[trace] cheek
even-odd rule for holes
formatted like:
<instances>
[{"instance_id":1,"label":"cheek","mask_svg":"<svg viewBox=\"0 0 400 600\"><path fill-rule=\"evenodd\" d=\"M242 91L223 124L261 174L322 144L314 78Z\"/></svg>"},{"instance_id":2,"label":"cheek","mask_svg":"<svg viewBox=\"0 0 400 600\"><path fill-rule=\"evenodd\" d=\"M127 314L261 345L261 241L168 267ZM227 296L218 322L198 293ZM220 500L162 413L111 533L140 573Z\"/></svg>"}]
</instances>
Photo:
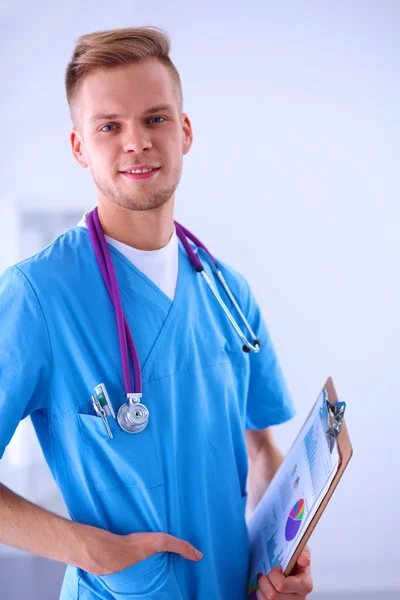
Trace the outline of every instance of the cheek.
<instances>
[{"instance_id":1,"label":"cheek","mask_svg":"<svg viewBox=\"0 0 400 600\"><path fill-rule=\"evenodd\" d=\"M181 165L183 152L181 141L180 139L174 141L168 145L166 157L167 155L169 162L175 166Z\"/></svg>"},{"instance_id":2,"label":"cheek","mask_svg":"<svg viewBox=\"0 0 400 600\"><path fill-rule=\"evenodd\" d=\"M167 135L166 131L164 131L162 136L153 138L153 149L162 153L165 159L175 163L179 158L182 154L183 144L183 140L181 131L170 128Z\"/></svg>"},{"instance_id":3,"label":"cheek","mask_svg":"<svg viewBox=\"0 0 400 600\"><path fill-rule=\"evenodd\" d=\"M107 172L113 171L116 172L121 165L121 161L120 157L122 153L117 151L117 148L111 144L97 143L95 147L93 147L90 156L91 163L96 170L103 170Z\"/></svg>"}]
</instances>

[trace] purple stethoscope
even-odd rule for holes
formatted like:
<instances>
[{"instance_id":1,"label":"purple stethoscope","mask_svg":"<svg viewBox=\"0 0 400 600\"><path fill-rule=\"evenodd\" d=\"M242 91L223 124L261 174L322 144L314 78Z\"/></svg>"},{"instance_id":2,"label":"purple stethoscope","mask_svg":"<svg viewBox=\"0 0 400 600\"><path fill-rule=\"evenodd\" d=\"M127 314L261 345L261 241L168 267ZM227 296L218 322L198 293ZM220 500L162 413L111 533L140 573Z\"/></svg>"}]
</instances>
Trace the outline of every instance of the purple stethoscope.
<instances>
[{"instance_id":1,"label":"purple stethoscope","mask_svg":"<svg viewBox=\"0 0 400 600\"><path fill-rule=\"evenodd\" d=\"M91 242L105 285L115 309L126 396L127 402L120 407L117 414L117 422L123 430L129 433L138 433L146 427L149 419L149 412L146 406L140 402L142 395L142 380L139 359L132 334L123 310L115 271L96 207L87 217L87 224ZM203 244L190 232L184 227L174 221L176 232L184 247L195 270L202 275L243 343L243 352L259 352L260 344L229 288L217 262ZM214 271L235 307L247 329L253 338L253 343L249 342L242 332L204 268L202 263L197 254L198 249L204 250L210 258L214 267ZM134 373L134 392L131 391L132 387L129 366L128 350L130 354ZM188 238L198 247L195 252L189 243Z\"/></svg>"}]
</instances>

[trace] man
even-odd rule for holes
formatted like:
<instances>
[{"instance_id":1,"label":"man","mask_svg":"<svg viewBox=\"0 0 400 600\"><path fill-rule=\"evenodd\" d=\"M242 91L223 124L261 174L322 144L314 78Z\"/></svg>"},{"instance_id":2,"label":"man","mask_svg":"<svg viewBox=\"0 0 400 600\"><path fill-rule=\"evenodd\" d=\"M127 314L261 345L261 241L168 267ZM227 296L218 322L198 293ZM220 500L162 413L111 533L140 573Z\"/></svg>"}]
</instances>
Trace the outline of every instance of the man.
<instances>
[{"instance_id":1,"label":"man","mask_svg":"<svg viewBox=\"0 0 400 600\"><path fill-rule=\"evenodd\" d=\"M191 121L182 111L182 92L178 73L168 57L169 41L158 28L130 28L82 35L67 70L66 85L73 127L70 137L73 155L81 167L90 169L98 196L97 215L109 247L125 316L136 345L143 384L143 403L149 411L149 422L142 432L131 434L121 429L113 416L99 418L92 404L93 389L103 382L116 411L125 401L116 313L103 280L88 227L90 215L36 255L8 269L0 281L0 369L0 451L2 455L21 418L30 415L46 459L63 496L72 520L66 520L31 504L1 485L0 490L1 542L69 564L61 593L62 600L123 598L245 600L249 551L244 514L248 488L250 509L256 505L282 460L268 427L293 417L294 411L268 332L245 279L230 267L221 265L228 283L262 344L259 353L244 353L239 338L203 280L191 264L174 225L175 191L181 176L183 156L189 152L193 138ZM309 549L304 550L292 575L286 579L277 567L261 578L257 598L305 598L312 588Z\"/></svg>"}]
</instances>

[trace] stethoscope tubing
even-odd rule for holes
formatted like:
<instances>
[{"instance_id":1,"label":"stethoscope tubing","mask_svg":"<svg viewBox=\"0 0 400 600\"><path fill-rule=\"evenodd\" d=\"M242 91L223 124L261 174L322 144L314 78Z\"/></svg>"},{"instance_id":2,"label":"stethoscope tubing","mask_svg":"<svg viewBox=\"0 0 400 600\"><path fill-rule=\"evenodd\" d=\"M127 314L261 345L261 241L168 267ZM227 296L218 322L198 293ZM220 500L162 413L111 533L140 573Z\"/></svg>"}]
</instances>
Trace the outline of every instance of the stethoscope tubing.
<instances>
[{"instance_id":1,"label":"stethoscope tubing","mask_svg":"<svg viewBox=\"0 0 400 600\"><path fill-rule=\"evenodd\" d=\"M234 297L228 285L216 260L203 243L192 233L182 225L175 221L175 225L177 233L185 248L192 263L195 268L203 277L243 343L243 351L248 352L258 352L260 348L260 342L257 338ZM247 339L239 327L236 321L223 300L217 289L205 271L204 267L197 253L192 248L188 242L187 238L191 239L197 247L205 251L211 260L214 267L214 271L219 279L223 287L234 305L247 329L250 333L253 339L253 344Z\"/></svg>"},{"instance_id":2,"label":"stethoscope tubing","mask_svg":"<svg viewBox=\"0 0 400 600\"><path fill-rule=\"evenodd\" d=\"M98 216L97 206L88 216L88 228L90 237L104 282L113 304L116 315L119 343L122 364L124 385L127 396L132 390L132 386L129 367L128 347L130 352L134 373L134 393L142 394L142 379L139 360L133 337L125 315L124 314L115 272L110 254Z\"/></svg>"},{"instance_id":3,"label":"stethoscope tubing","mask_svg":"<svg viewBox=\"0 0 400 600\"><path fill-rule=\"evenodd\" d=\"M115 310L125 391L128 401L134 395L142 396L142 379L139 359L133 336L123 310L117 278L110 253L98 215L97 206L88 216L88 228L91 241L101 274ZM175 221L176 232L183 245L194 268L203 277L243 343L243 352L258 352L260 344L232 293L222 273L216 260L200 240L186 228ZM189 243L189 238L196 246L206 252L213 264L215 272L253 339L253 344L246 338L222 298L217 289L206 272L198 254L194 251ZM128 349L130 354L134 373L134 389L133 394L129 365Z\"/></svg>"}]
</instances>

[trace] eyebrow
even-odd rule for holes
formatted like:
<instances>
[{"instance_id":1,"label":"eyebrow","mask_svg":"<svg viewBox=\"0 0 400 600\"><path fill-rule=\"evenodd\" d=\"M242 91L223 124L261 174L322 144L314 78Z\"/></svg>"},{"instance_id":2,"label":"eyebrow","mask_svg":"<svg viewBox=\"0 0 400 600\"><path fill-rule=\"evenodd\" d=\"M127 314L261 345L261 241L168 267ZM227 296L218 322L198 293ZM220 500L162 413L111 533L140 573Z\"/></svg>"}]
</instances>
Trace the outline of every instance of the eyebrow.
<instances>
[{"instance_id":1,"label":"eyebrow","mask_svg":"<svg viewBox=\"0 0 400 600\"><path fill-rule=\"evenodd\" d=\"M89 119L89 123L92 123L98 120L110 120L122 118L121 116L116 113L99 113L94 115ZM165 111L173 111L172 105L168 104L160 104L149 108L144 111L143 115L146 115L158 112Z\"/></svg>"}]
</instances>

